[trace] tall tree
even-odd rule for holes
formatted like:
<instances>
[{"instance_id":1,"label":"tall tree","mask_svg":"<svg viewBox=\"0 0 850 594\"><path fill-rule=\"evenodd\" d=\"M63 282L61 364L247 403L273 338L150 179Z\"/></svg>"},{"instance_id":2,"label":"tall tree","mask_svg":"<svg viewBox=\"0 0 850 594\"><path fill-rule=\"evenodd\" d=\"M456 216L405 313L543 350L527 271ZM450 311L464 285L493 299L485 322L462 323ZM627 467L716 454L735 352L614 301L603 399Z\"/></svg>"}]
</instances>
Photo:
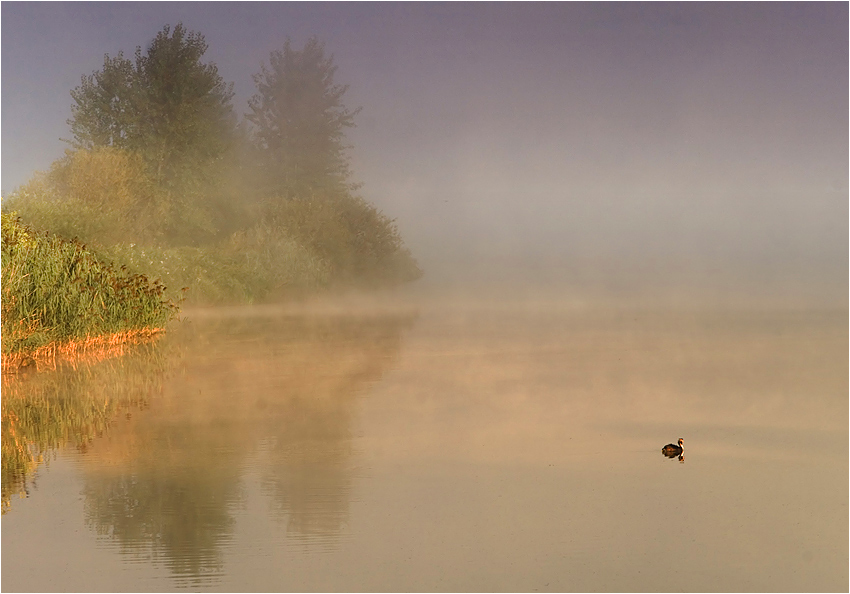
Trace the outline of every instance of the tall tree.
<instances>
[{"instance_id":1,"label":"tall tree","mask_svg":"<svg viewBox=\"0 0 850 594\"><path fill-rule=\"evenodd\" d=\"M200 33L187 31L179 22L172 30L167 24L157 35L144 53L137 47L134 62L123 57L121 51L115 59L105 55L103 69L81 79L81 85L70 91L74 102L70 124L74 146L84 148L111 146L138 151L153 165L158 177L166 179L188 162L214 161L226 151L233 136L236 120L231 102L233 95L232 84L224 83L213 63L204 64L200 61L208 46Z\"/></svg>"},{"instance_id":2,"label":"tall tree","mask_svg":"<svg viewBox=\"0 0 850 594\"><path fill-rule=\"evenodd\" d=\"M134 149L142 151L156 168L157 179L165 180L185 174L185 170L216 163L223 156L234 138L236 119L231 102L233 95L233 85L224 82L213 63L204 64L200 61L208 47L202 34L195 32L188 32L178 22L170 36L168 25L159 32L143 55L140 47L136 49L135 64L136 82L141 108L137 110L138 120Z\"/></svg>"},{"instance_id":3,"label":"tall tree","mask_svg":"<svg viewBox=\"0 0 850 594\"><path fill-rule=\"evenodd\" d=\"M288 39L281 50L270 53L269 69L263 64L260 72L253 77L258 91L249 101L250 112L245 117L255 125L254 137L265 184L265 193L287 198L318 193L331 193L352 188L344 134L346 129L354 126L354 118L361 109L348 110L341 101L349 85L335 85L334 78L337 68L333 63L333 55L325 56L324 45L313 36L300 51L293 49Z\"/></svg>"},{"instance_id":4,"label":"tall tree","mask_svg":"<svg viewBox=\"0 0 850 594\"><path fill-rule=\"evenodd\" d=\"M202 191L214 187L217 174L236 137L236 118L231 102L233 95L232 85L224 82L214 64L200 61L208 47L202 34L188 31L179 23L172 29L166 24L144 51L137 46L133 62L119 53L115 58L105 55L103 69L83 77L80 85L70 92L74 101L69 121L73 147L89 149L110 146L136 152L143 158L156 185L169 196L173 211L167 222L174 228L167 235L175 236L193 228L211 232L214 227L209 205L202 202Z\"/></svg>"},{"instance_id":5,"label":"tall tree","mask_svg":"<svg viewBox=\"0 0 850 594\"><path fill-rule=\"evenodd\" d=\"M81 85L71 90L71 95L74 100L72 107L72 118L68 120L73 138L71 142L76 148L91 149L106 146L125 148L129 137L133 135L135 106L134 87L135 72L131 61L123 57L120 51L115 59L105 54L103 69L82 77Z\"/></svg>"}]
</instances>

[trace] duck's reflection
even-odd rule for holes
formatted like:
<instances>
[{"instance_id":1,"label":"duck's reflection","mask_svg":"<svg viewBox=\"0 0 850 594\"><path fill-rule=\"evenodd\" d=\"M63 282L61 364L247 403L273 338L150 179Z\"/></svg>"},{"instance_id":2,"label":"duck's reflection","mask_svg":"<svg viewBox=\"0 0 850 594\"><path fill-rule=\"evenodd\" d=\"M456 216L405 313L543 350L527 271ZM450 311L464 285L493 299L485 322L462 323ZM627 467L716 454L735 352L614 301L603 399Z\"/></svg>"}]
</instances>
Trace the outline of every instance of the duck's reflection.
<instances>
[{"instance_id":1,"label":"duck's reflection","mask_svg":"<svg viewBox=\"0 0 850 594\"><path fill-rule=\"evenodd\" d=\"M285 523L287 536L331 546L347 522L352 480L352 419L358 396L391 367L398 352L403 331L413 323L413 318L353 318L343 316L235 319L190 324L174 337L185 345L184 359L174 377L164 384L163 395L146 411L93 445L86 466L85 489L87 521L99 533L118 540L123 549L162 560L187 586L200 586L216 578L222 569L222 549L232 536L233 512L244 496L243 480L248 462L258 461L262 491L269 497L273 515Z\"/></svg>"}]
</instances>

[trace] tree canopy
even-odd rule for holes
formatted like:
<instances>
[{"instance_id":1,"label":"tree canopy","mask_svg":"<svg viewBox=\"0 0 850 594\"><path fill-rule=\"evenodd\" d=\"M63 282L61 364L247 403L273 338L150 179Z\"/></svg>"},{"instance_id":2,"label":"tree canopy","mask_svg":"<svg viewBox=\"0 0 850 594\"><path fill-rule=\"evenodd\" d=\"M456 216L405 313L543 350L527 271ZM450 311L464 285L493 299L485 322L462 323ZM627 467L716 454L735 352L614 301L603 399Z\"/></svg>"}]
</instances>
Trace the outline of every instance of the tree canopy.
<instances>
[{"instance_id":1,"label":"tree canopy","mask_svg":"<svg viewBox=\"0 0 850 594\"><path fill-rule=\"evenodd\" d=\"M287 41L253 77L257 87L244 119L238 123L232 104L233 86L223 81L214 63L202 61L208 47L202 34L165 25L145 48L137 47L133 58L105 55L102 68L83 78L72 91L71 144L73 148L46 172L17 190L7 203L25 220L67 237L77 237L97 247L106 257L118 257L143 273L169 278L170 286L195 286L208 302L234 297L250 299L332 285L399 283L419 278L421 271L400 238L395 222L356 194L348 159L345 134L360 109L347 109L342 100L349 86L336 84L334 58L314 36L299 50Z\"/></svg>"},{"instance_id":2,"label":"tree canopy","mask_svg":"<svg viewBox=\"0 0 850 594\"><path fill-rule=\"evenodd\" d=\"M225 84L214 64L200 61L208 47L201 33L187 32L181 23L172 29L166 24L144 51L137 46L133 62L119 53L115 58L105 55L103 69L82 77L81 85L70 91L74 102L69 123L74 147L87 149L109 146L131 150L140 154L148 164L156 182L168 188L179 185L219 162L234 140L237 119L231 102L233 95L232 84Z\"/></svg>"},{"instance_id":3,"label":"tree canopy","mask_svg":"<svg viewBox=\"0 0 850 594\"><path fill-rule=\"evenodd\" d=\"M313 36L301 51L293 49L289 40L285 42L282 51L271 52L268 69L264 63L260 72L253 77L258 91L249 101L250 112L245 116L255 127L253 135L263 172L264 192L286 197L310 195L314 193L334 193L352 188L344 134L346 129L354 126L354 118L361 109L348 110L341 101L349 86L334 84L336 69L332 55L326 57L323 44Z\"/></svg>"}]
</instances>

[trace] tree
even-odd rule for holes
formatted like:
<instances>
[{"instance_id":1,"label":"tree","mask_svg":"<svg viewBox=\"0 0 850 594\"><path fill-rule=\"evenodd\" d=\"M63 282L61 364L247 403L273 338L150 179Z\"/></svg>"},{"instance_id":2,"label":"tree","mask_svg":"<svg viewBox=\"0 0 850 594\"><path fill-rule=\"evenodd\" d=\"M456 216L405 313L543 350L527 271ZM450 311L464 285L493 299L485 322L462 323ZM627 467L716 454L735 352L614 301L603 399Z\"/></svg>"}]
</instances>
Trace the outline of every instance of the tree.
<instances>
[{"instance_id":1,"label":"tree","mask_svg":"<svg viewBox=\"0 0 850 594\"><path fill-rule=\"evenodd\" d=\"M125 148L134 126L132 121L135 110L132 106L134 102L134 71L132 62L124 57L121 51L115 59L105 54L103 69L88 76L83 76L81 85L70 92L75 103L72 107L72 118L68 120L73 138L71 144L76 148L90 149L107 146L119 148Z\"/></svg>"},{"instance_id":2,"label":"tree","mask_svg":"<svg viewBox=\"0 0 850 594\"><path fill-rule=\"evenodd\" d=\"M236 119L231 102L233 95L233 85L224 82L213 63L203 65L200 61L208 46L200 33L192 32L187 34L182 24L178 24L170 37L168 25L159 33L143 55L140 47L136 49L135 70L139 98L142 108L137 110L138 120L134 149L142 151L156 168L156 178L160 180L179 179L186 170L217 163L228 149L235 133Z\"/></svg>"},{"instance_id":3,"label":"tree","mask_svg":"<svg viewBox=\"0 0 850 594\"><path fill-rule=\"evenodd\" d=\"M115 58L105 55L103 69L81 79L81 85L72 90L72 117L68 120L73 138L70 142L76 148L88 149L112 147L128 150L140 155L146 163L150 176L171 206L169 215L162 223L171 227L165 234L173 238L214 232L212 205L204 203L204 194L216 186L222 164L236 139L236 117L232 106L233 88L218 75L216 64L200 62L208 47L202 34L188 31L179 23L172 29L166 24L144 51L137 46L134 62L125 58L121 52Z\"/></svg>"},{"instance_id":4,"label":"tree","mask_svg":"<svg viewBox=\"0 0 850 594\"><path fill-rule=\"evenodd\" d=\"M260 73L253 76L258 92L249 101L250 113L245 117L255 125L254 136L264 183L263 193L287 198L309 196L316 193L329 194L353 189L355 185L351 183L344 133L346 128L354 127L354 118L361 109L348 110L341 101L349 86L333 84L337 68L333 63L333 55L325 57L324 46L315 37L308 40L302 51L292 49L290 41L286 41L282 50L271 52L268 69L263 63Z\"/></svg>"}]
</instances>

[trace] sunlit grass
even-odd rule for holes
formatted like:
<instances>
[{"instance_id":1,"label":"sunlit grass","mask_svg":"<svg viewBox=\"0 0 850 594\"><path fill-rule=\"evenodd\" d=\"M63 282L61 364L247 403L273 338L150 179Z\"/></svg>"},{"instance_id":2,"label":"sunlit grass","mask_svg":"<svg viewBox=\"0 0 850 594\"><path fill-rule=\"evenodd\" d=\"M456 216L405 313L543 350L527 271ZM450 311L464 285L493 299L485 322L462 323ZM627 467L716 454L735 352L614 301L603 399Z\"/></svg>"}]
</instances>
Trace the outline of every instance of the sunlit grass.
<instances>
[{"instance_id":1,"label":"sunlit grass","mask_svg":"<svg viewBox=\"0 0 850 594\"><path fill-rule=\"evenodd\" d=\"M223 243L200 247L180 247L144 246L124 243L97 248L97 253L109 259L125 263L129 269L161 280L168 287L188 287L185 296L188 302L196 304L251 303L318 291L330 282L330 269L325 261L292 239L260 224L246 231L235 233ZM168 296L182 299L182 294L172 290Z\"/></svg>"},{"instance_id":2,"label":"sunlit grass","mask_svg":"<svg viewBox=\"0 0 850 594\"><path fill-rule=\"evenodd\" d=\"M148 278L100 260L78 240L69 241L34 230L22 224L15 216L3 213L2 218L2 352L5 371L7 360L33 353L48 345L70 345L96 337L162 329L178 310L176 303L165 298L166 288L160 281L151 282Z\"/></svg>"}]
</instances>

